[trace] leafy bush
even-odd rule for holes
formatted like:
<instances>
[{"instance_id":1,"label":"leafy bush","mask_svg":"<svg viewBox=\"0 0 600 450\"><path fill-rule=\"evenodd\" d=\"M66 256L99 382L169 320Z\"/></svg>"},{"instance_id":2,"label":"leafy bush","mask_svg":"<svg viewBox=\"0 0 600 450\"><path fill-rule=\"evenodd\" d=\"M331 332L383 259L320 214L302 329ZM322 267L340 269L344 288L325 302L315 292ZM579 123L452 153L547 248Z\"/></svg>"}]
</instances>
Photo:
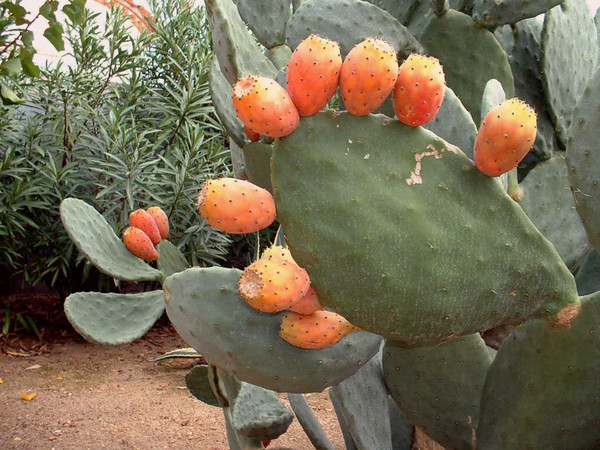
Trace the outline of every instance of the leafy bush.
<instances>
[{"instance_id":1,"label":"leafy bush","mask_svg":"<svg viewBox=\"0 0 600 450\"><path fill-rule=\"evenodd\" d=\"M151 31L134 38L121 11L114 9L107 14L106 26L100 27L97 14L86 10L77 22L66 19L64 38L74 49L53 67L43 67L38 78L23 78L12 87L26 103L16 107L4 107L0 113L0 269L28 285L45 281L52 285L77 287L85 271L60 223L58 208L60 201L67 197L78 197L94 205L120 233L127 224L129 211L157 204L164 209L171 221L171 239L196 265L211 264L228 251L230 238L209 228L200 218L194 206L200 184L208 177L229 175L229 153L225 147L222 128L215 115L208 91L209 62L212 54L205 10L193 7L187 0L165 0L151 4L154 20Z\"/></svg>"}]
</instances>

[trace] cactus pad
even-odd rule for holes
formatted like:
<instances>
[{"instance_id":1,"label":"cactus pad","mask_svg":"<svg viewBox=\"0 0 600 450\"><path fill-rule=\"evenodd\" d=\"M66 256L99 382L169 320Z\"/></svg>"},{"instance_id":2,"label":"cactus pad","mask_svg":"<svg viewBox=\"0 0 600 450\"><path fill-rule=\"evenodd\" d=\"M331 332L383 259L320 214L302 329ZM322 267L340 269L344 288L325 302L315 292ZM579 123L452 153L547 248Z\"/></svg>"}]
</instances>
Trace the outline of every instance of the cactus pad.
<instances>
[{"instance_id":1,"label":"cactus pad","mask_svg":"<svg viewBox=\"0 0 600 450\"><path fill-rule=\"evenodd\" d=\"M213 45L221 70L228 81L232 86L241 76L256 74L273 78L277 75L277 69L263 53L260 45L253 39L241 17L236 6L232 0L207 0L207 4L210 15Z\"/></svg>"},{"instance_id":2,"label":"cactus pad","mask_svg":"<svg viewBox=\"0 0 600 450\"><path fill-rule=\"evenodd\" d=\"M503 343L488 373L481 402L480 424L477 433L478 446L482 448L597 448L600 441L600 359L600 297L597 293L582 298L579 315L568 328L554 328L544 321L533 321L515 329Z\"/></svg>"},{"instance_id":3,"label":"cactus pad","mask_svg":"<svg viewBox=\"0 0 600 450\"><path fill-rule=\"evenodd\" d=\"M311 33L326 37L339 43L342 56L344 56L358 43L369 37L375 37L385 40L401 53L407 55L413 51L418 52L422 47L401 23L387 12L370 3L359 0L308 0L303 2L288 23L287 36L288 45L293 49Z\"/></svg>"},{"instance_id":4,"label":"cactus pad","mask_svg":"<svg viewBox=\"0 0 600 450\"><path fill-rule=\"evenodd\" d=\"M181 336L193 347L200 351L208 362L226 370L241 380L280 392L318 392L350 376L377 352L381 337L362 331L354 332L335 345L324 350L305 350L294 347L279 338L280 314L261 313L249 306L238 293L237 288L241 270L213 267L209 268L193 268L173 275L166 280L164 285L167 301L167 314Z\"/></svg>"},{"instance_id":5,"label":"cactus pad","mask_svg":"<svg viewBox=\"0 0 600 450\"><path fill-rule=\"evenodd\" d=\"M210 406L220 407L222 406L218 399L215 395L209 382L210 370L209 366L205 365L195 365L185 377L186 386L192 395L206 404Z\"/></svg>"},{"instance_id":6,"label":"cactus pad","mask_svg":"<svg viewBox=\"0 0 600 450\"><path fill-rule=\"evenodd\" d=\"M588 238L579 216L575 210L575 203L569 185L568 173L566 163L562 157L555 157L536 166L519 185L522 193L521 205L529 217L546 238L550 240L567 266L573 270L578 266L580 260L585 254L589 246Z\"/></svg>"},{"instance_id":7,"label":"cactus pad","mask_svg":"<svg viewBox=\"0 0 600 450\"><path fill-rule=\"evenodd\" d=\"M129 343L143 336L154 324L164 311L164 295L162 290L158 290L134 294L105 293L91 292L80 292L69 295L65 301L64 308L67 318L78 333L90 341L101 344L118 345Z\"/></svg>"},{"instance_id":8,"label":"cactus pad","mask_svg":"<svg viewBox=\"0 0 600 450\"><path fill-rule=\"evenodd\" d=\"M61 202L60 209L61 220L69 236L82 254L100 271L117 279L130 281L159 280L163 279L163 274L129 252L122 241L100 213L92 206L81 200L74 198L67 198Z\"/></svg>"},{"instance_id":9,"label":"cactus pad","mask_svg":"<svg viewBox=\"0 0 600 450\"><path fill-rule=\"evenodd\" d=\"M291 0L237 0L237 4L238 10L241 16L258 40L262 44L269 49L284 44L285 40L286 25L291 13Z\"/></svg>"},{"instance_id":10,"label":"cactus pad","mask_svg":"<svg viewBox=\"0 0 600 450\"><path fill-rule=\"evenodd\" d=\"M518 205L507 196L496 181L480 173L462 152L421 127L412 128L382 116L355 117L345 113L324 112L304 119L295 133L275 144L272 177L279 219L285 231L291 253L298 264L307 270L322 302L362 329L381 334L388 338L411 342L433 341L454 335L468 334L510 322L555 314L565 306L578 301L574 280L553 247L534 227Z\"/></svg>"},{"instance_id":11,"label":"cactus pad","mask_svg":"<svg viewBox=\"0 0 600 450\"><path fill-rule=\"evenodd\" d=\"M500 81L508 98L514 96L514 82L507 56L493 34L487 30L478 26L471 17L454 10L450 10L441 17L432 16L423 31L420 40L427 52L439 59L444 69L448 86L452 88L470 113L477 124L481 116L481 100L486 83L493 78ZM473 42L477 42L477 46L473 46Z\"/></svg>"},{"instance_id":12,"label":"cactus pad","mask_svg":"<svg viewBox=\"0 0 600 450\"><path fill-rule=\"evenodd\" d=\"M590 241L595 248L600 251L600 153L598 149L598 143L597 134L600 121L600 111L597 106L600 93L600 71L596 71L595 75L589 82L582 94L573 115L573 123L569 132L571 136L567 149L567 161L571 186L575 199L575 206L582 219Z\"/></svg>"},{"instance_id":13,"label":"cactus pad","mask_svg":"<svg viewBox=\"0 0 600 450\"><path fill-rule=\"evenodd\" d=\"M479 415L479 402L488 368L492 361L481 335L476 333L434 346L407 348L389 341L385 345L383 351L383 368L385 379L392 397L411 422L421 429L429 436L448 448L471 448Z\"/></svg>"},{"instance_id":14,"label":"cactus pad","mask_svg":"<svg viewBox=\"0 0 600 450\"><path fill-rule=\"evenodd\" d=\"M587 79L591 77L596 69L598 54L597 31L586 2L579 0L566 0L546 13L542 34L542 78L549 107L557 132L557 137L562 148L566 146L574 108L586 84Z\"/></svg>"},{"instance_id":15,"label":"cactus pad","mask_svg":"<svg viewBox=\"0 0 600 450\"><path fill-rule=\"evenodd\" d=\"M515 23L529 18L533 18L552 8L564 0L475 0L473 6L472 15L474 20L484 26L491 28L501 25Z\"/></svg>"},{"instance_id":16,"label":"cactus pad","mask_svg":"<svg viewBox=\"0 0 600 450\"><path fill-rule=\"evenodd\" d=\"M175 273L183 271L189 267L189 265L185 257L177 247L168 240L163 240L157 245L158 255L158 261L157 259L158 266L165 278Z\"/></svg>"}]
</instances>

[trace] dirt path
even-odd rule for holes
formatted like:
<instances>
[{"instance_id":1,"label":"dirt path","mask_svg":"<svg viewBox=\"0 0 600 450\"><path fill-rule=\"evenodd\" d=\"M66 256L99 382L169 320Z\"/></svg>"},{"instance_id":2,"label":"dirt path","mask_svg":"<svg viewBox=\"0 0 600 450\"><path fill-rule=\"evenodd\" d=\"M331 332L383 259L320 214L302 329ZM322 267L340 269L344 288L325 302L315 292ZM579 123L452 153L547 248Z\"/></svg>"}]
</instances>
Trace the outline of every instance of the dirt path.
<instances>
[{"instance_id":1,"label":"dirt path","mask_svg":"<svg viewBox=\"0 0 600 450\"><path fill-rule=\"evenodd\" d=\"M100 448L121 449L228 449L222 409L209 406L191 396L185 386L184 378L190 367L190 360L168 364L154 363L150 360L170 350L187 346L172 330L157 326L142 339L130 344L116 347L96 345L72 338L62 339L50 344L42 355L25 357L13 356L0 352L0 449L96 449ZM343 441L334 411L326 393L308 395L308 400L336 449L344 449ZM299 424L295 419L287 433L270 444L269 449L313 449ZM28 401L23 398L33 394L34 398Z\"/></svg>"}]
</instances>

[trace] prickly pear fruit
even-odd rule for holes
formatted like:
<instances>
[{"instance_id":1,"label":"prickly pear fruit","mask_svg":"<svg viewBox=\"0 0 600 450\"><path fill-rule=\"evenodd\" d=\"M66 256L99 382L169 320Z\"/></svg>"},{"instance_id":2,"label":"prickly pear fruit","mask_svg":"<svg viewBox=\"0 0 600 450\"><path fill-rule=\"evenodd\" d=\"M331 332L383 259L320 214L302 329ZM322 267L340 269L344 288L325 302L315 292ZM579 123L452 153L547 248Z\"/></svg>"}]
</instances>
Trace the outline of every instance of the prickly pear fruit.
<instances>
[{"instance_id":1,"label":"prickly pear fruit","mask_svg":"<svg viewBox=\"0 0 600 450\"><path fill-rule=\"evenodd\" d=\"M534 109L516 97L503 102L490 110L483 120L476 138L474 149L474 161L476 166L480 171L489 176L498 176L515 168L531 149L535 140L537 129L537 119Z\"/></svg>"},{"instance_id":2,"label":"prickly pear fruit","mask_svg":"<svg viewBox=\"0 0 600 450\"><path fill-rule=\"evenodd\" d=\"M271 137L284 137L291 133L297 126L299 122L299 114L289 95L281 85L274 80L266 77L249 75L239 79L233 88L233 103L237 116L245 126L257 133Z\"/></svg>"},{"instance_id":3,"label":"prickly pear fruit","mask_svg":"<svg viewBox=\"0 0 600 450\"><path fill-rule=\"evenodd\" d=\"M244 126L244 131L247 137L251 142L255 142L259 140L260 138L260 134L254 131L248 127L246 126Z\"/></svg>"},{"instance_id":4,"label":"prickly pear fruit","mask_svg":"<svg viewBox=\"0 0 600 450\"><path fill-rule=\"evenodd\" d=\"M153 216L146 211L142 209L138 209L130 213L129 218L129 225L137 228L141 230L148 235L153 245L157 245L161 240L161 234L159 230L158 226Z\"/></svg>"},{"instance_id":5,"label":"prickly pear fruit","mask_svg":"<svg viewBox=\"0 0 600 450\"><path fill-rule=\"evenodd\" d=\"M288 63L287 70L287 90L300 115L305 116L313 115L325 107L336 91L338 85L342 59L338 42L313 34L311 34L296 47Z\"/></svg>"},{"instance_id":6,"label":"prickly pear fruit","mask_svg":"<svg viewBox=\"0 0 600 450\"><path fill-rule=\"evenodd\" d=\"M261 258L245 268L240 278L238 286L240 293L247 303L256 309L263 312L275 313L288 309L304 296L310 286L310 280L307 272L295 263L277 258L269 259Z\"/></svg>"},{"instance_id":7,"label":"prickly pear fruit","mask_svg":"<svg viewBox=\"0 0 600 450\"><path fill-rule=\"evenodd\" d=\"M153 244L149 236L142 230L133 226L130 226L123 231L123 241L128 250L137 257L149 261L155 261L158 257L158 253Z\"/></svg>"},{"instance_id":8,"label":"prickly pear fruit","mask_svg":"<svg viewBox=\"0 0 600 450\"><path fill-rule=\"evenodd\" d=\"M340 92L344 103L349 113L358 116L367 115L382 105L385 100L391 92L397 79L398 63L395 49L385 41L377 38L368 38L353 47L344 60L342 66L340 74Z\"/></svg>"},{"instance_id":9,"label":"prickly pear fruit","mask_svg":"<svg viewBox=\"0 0 600 450\"><path fill-rule=\"evenodd\" d=\"M272 246L263 251L262 256L261 254L261 259L270 259L277 258L282 259L286 261L295 262L293 258L289 249L285 247L276 245L272 245Z\"/></svg>"},{"instance_id":10,"label":"prickly pear fruit","mask_svg":"<svg viewBox=\"0 0 600 450\"><path fill-rule=\"evenodd\" d=\"M358 329L344 318L340 315L330 311L321 310L308 315L304 315L293 312L286 313L282 317L280 332L280 337L292 345L306 349L322 349L333 345L339 342L342 338Z\"/></svg>"},{"instance_id":11,"label":"prickly pear fruit","mask_svg":"<svg viewBox=\"0 0 600 450\"><path fill-rule=\"evenodd\" d=\"M200 213L211 226L221 231L233 234L251 233L266 228L275 220L276 212L274 199L268 191L244 180L224 177L218 179L208 180L203 183L197 202L197 208Z\"/></svg>"},{"instance_id":12,"label":"prickly pear fruit","mask_svg":"<svg viewBox=\"0 0 600 450\"><path fill-rule=\"evenodd\" d=\"M399 67L397 80L392 93L394 110L397 117L401 122L413 127L423 125L433 120L442 103L444 95L445 77L442 66L436 58L413 53Z\"/></svg>"},{"instance_id":13,"label":"prickly pear fruit","mask_svg":"<svg viewBox=\"0 0 600 450\"><path fill-rule=\"evenodd\" d=\"M307 292L299 301L289 308L290 311L298 313L298 314L307 315L314 313L316 311L324 309L324 305L320 302L317 291L311 286Z\"/></svg>"},{"instance_id":14,"label":"prickly pear fruit","mask_svg":"<svg viewBox=\"0 0 600 450\"><path fill-rule=\"evenodd\" d=\"M151 207L146 210L152 217L157 224L161 239L168 239L169 233L169 222L168 217L164 211L160 207L156 206Z\"/></svg>"}]
</instances>

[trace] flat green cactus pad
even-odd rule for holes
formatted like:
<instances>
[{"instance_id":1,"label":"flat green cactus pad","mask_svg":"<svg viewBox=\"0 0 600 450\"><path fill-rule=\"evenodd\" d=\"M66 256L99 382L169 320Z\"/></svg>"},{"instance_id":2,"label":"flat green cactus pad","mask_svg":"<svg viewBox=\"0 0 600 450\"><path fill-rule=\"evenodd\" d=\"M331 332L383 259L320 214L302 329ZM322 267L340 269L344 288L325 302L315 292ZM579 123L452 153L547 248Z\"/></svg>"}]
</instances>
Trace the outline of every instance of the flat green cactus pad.
<instances>
[{"instance_id":1,"label":"flat green cactus pad","mask_svg":"<svg viewBox=\"0 0 600 450\"><path fill-rule=\"evenodd\" d=\"M421 51L421 46L402 24L387 12L370 3L359 0L305 0L294 14L288 23L287 36L287 45L293 49L297 47L299 43L312 33L318 34L338 42L343 57L358 43L369 37L377 37L386 41L402 54L408 55L412 51Z\"/></svg>"},{"instance_id":2,"label":"flat green cactus pad","mask_svg":"<svg viewBox=\"0 0 600 450\"><path fill-rule=\"evenodd\" d=\"M258 40L262 44L269 49L284 44L285 38L286 25L291 13L291 0L236 0L238 10L241 16Z\"/></svg>"},{"instance_id":3,"label":"flat green cactus pad","mask_svg":"<svg viewBox=\"0 0 600 450\"><path fill-rule=\"evenodd\" d=\"M558 4L563 0L474 0L472 14L475 21L485 26L490 28L505 24L512 24L528 18L533 18L545 12Z\"/></svg>"},{"instance_id":4,"label":"flat green cactus pad","mask_svg":"<svg viewBox=\"0 0 600 450\"><path fill-rule=\"evenodd\" d=\"M479 416L479 402L488 368L491 363L491 358L483 340L478 333L436 345L422 347L406 348L388 340L383 350L383 372L392 397L411 422L422 429L429 436L447 448L471 448Z\"/></svg>"},{"instance_id":5,"label":"flat green cactus pad","mask_svg":"<svg viewBox=\"0 0 600 450\"><path fill-rule=\"evenodd\" d=\"M509 99L514 95L514 82L507 56L502 48L492 33L476 24L470 16L450 9L446 14L440 17L433 15L423 29L420 41L427 52L439 59L444 69L447 84L451 87L471 114L475 122L479 123L481 112L481 99L486 84L490 79L494 78L500 81Z\"/></svg>"},{"instance_id":6,"label":"flat green cactus pad","mask_svg":"<svg viewBox=\"0 0 600 450\"><path fill-rule=\"evenodd\" d=\"M162 290L132 294L85 292L80 292L69 295L65 301L64 308L67 318L78 333L90 341L101 344L118 345L129 343L141 337L149 330L164 311L164 295Z\"/></svg>"},{"instance_id":7,"label":"flat green cactus pad","mask_svg":"<svg viewBox=\"0 0 600 450\"><path fill-rule=\"evenodd\" d=\"M596 71L594 77L590 79L582 94L573 114L573 123L569 131L571 137L567 149L567 162L569 170L569 179L574 196L576 209L582 219L590 241L596 250L600 251L600 154L597 135L600 121L600 112L598 108L598 99L600 95L600 71Z\"/></svg>"},{"instance_id":8,"label":"flat green cactus pad","mask_svg":"<svg viewBox=\"0 0 600 450\"><path fill-rule=\"evenodd\" d=\"M567 167L565 161L562 157L556 157L537 165L519 185L522 195L521 205L529 217L546 238L551 241L567 266L571 269L575 269L589 248L589 243L587 235L580 218L575 209L575 204L569 183Z\"/></svg>"},{"instance_id":9,"label":"flat green cactus pad","mask_svg":"<svg viewBox=\"0 0 600 450\"><path fill-rule=\"evenodd\" d=\"M581 298L581 311L569 328L555 328L543 321L532 321L514 330L502 344L488 373L482 398L480 420L477 436L478 448L491 449L525 448L540 449L560 448L585 449L598 448L600 440L600 297L597 293Z\"/></svg>"},{"instance_id":10,"label":"flat green cactus pad","mask_svg":"<svg viewBox=\"0 0 600 450\"><path fill-rule=\"evenodd\" d=\"M553 8L546 13L542 33L542 58L541 62L542 70L542 80L549 107L549 111L554 121L558 140L562 148L566 147L569 135L569 129L572 119L573 109L585 87L587 81L594 73L597 67L598 54L597 31L587 3L580 0L564 0L560 5Z\"/></svg>"},{"instance_id":11,"label":"flat green cactus pad","mask_svg":"<svg viewBox=\"0 0 600 450\"><path fill-rule=\"evenodd\" d=\"M193 396L210 406L220 407L222 406L219 400L215 395L209 382L209 378L210 373L209 366L205 365L195 365L185 377L186 386Z\"/></svg>"},{"instance_id":12,"label":"flat green cactus pad","mask_svg":"<svg viewBox=\"0 0 600 450\"><path fill-rule=\"evenodd\" d=\"M240 380L280 392L318 392L350 376L376 353L380 344L380 337L363 331L353 332L336 345L320 350L305 350L290 345L279 337L281 314L261 313L249 306L238 293L237 286L241 271L217 267L205 268L196 267L173 275L165 281L164 286L167 300L166 307L170 319L180 335L203 355L209 363L229 372Z\"/></svg>"},{"instance_id":13,"label":"flat green cactus pad","mask_svg":"<svg viewBox=\"0 0 600 450\"><path fill-rule=\"evenodd\" d=\"M563 307L578 300L574 279L551 244L536 229L519 206L507 196L497 181L480 173L462 152L421 127L412 128L380 115L360 117L326 111L302 120L299 127L288 137L275 143L272 178L279 219L285 231L289 247L296 261L307 270L323 302L363 329L406 342L426 342L488 329L504 323L556 314Z\"/></svg>"},{"instance_id":14,"label":"flat green cactus pad","mask_svg":"<svg viewBox=\"0 0 600 450\"><path fill-rule=\"evenodd\" d=\"M61 220L69 236L82 254L100 271L117 279L130 281L159 280L163 279L163 274L129 252L122 241L100 213L92 206L81 200L74 198L67 198L61 202L60 209Z\"/></svg>"},{"instance_id":15,"label":"flat green cactus pad","mask_svg":"<svg viewBox=\"0 0 600 450\"><path fill-rule=\"evenodd\" d=\"M159 254L157 262L159 268L164 275L165 278L173 274L187 269L189 265L185 257L177 247L173 243L168 240L163 240L156 246Z\"/></svg>"}]
</instances>

